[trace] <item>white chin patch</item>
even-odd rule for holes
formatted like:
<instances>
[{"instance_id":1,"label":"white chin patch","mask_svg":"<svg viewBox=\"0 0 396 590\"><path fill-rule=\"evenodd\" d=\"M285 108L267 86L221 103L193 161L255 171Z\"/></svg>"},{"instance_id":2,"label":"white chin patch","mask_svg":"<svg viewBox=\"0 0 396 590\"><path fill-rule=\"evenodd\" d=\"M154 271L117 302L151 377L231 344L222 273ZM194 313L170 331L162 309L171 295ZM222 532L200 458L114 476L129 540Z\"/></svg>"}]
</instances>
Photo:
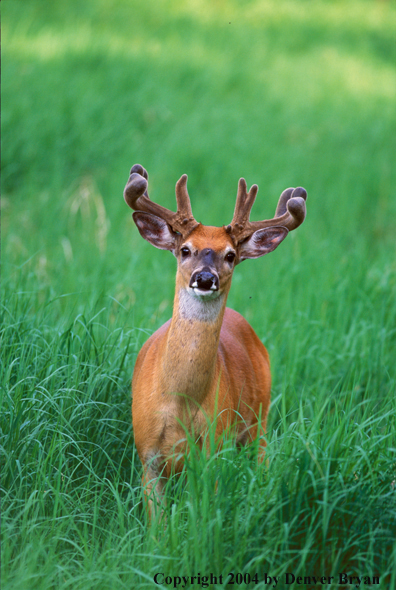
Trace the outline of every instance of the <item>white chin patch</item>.
<instances>
[{"instance_id":1,"label":"white chin patch","mask_svg":"<svg viewBox=\"0 0 396 590\"><path fill-rule=\"evenodd\" d=\"M179 293L179 313L183 318L207 322L212 322L216 321L223 305L224 300L219 291L207 290L200 290L196 288L189 288L185 289L181 289Z\"/></svg>"},{"instance_id":2,"label":"white chin patch","mask_svg":"<svg viewBox=\"0 0 396 590\"><path fill-rule=\"evenodd\" d=\"M200 298L204 298L213 299L217 298L220 294L218 290L211 289L209 290L202 290L196 287L193 287L192 290L195 296Z\"/></svg>"}]
</instances>

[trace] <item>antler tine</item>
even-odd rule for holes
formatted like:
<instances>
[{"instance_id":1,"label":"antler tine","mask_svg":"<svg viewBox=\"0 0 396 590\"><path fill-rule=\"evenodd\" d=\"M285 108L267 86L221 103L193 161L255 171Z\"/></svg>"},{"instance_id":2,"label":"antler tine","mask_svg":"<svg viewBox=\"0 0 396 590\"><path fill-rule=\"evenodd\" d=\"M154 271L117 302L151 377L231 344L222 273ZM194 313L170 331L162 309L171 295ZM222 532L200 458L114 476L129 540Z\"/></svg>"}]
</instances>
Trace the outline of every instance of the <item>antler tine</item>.
<instances>
[{"instance_id":1,"label":"antler tine","mask_svg":"<svg viewBox=\"0 0 396 590\"><path fill-rule=\"evenodd\" d=\"M198 224L194 218L192 211L190 199L187 189L187 181L188 177L185 173L177 182L175 187L177 206L177 212L178 222L181 226L184 233L190 233Z\"/></svg>"},{"instance_id":2,"label":"antler tine","mask_svg":"<svg viewBox=\"0 0 396 590\"><path fill-rule=\"evenodd\" d=\"M124 199L130 208L137 210L143 210L144 204L149 198L147 190L148 182L148 173L141 165L135 164L131 169L129 178L124 190Z\"/></svg>"},{"instance_id":3,"label":"antler tine","mask_svg":"<svg viewBox=\"0 0 396 590\"><path fill-rule=\"evenodd\" d=\"M247 185L244 178L239 178L237 197L232 221L230 225L226 226L226 231L235 237L249 222L250 213L258 191L258 185L253 185L248 194L247 189Z\"/></svg>"},{"instance_id":4,"label":"antler tine","mask_svg":"<svg viewBox=\"0 0 396 590\"><path fill-rule=\"evenodd\" d=\"M277 226L282 225L291 231L295 229L304 222L306 214L306 207L307 191L302 187L301 187L287 189L281 194L273 220L269 220L270 222L275 221L277 222L272 225Z\"/></svg>"},{"instance_id":5,"label":"antler tine","mask_svg":"<svg viewBox=\"0 0 396 590\"><path fill-rule=\"evenodd\" d=\"M248 193L246 193L246 183L244 179L240 179L238 188L238 192L235 210L233 219L231 224L225 228L237 242L242 242L259 229L270 227L282 226L291 231L298 227L305 220L306 210L306 203L307 193L305 189L301 187L295 188L289 188L283 191L279 199L274 218L267 220L249 222L249 217L258 189L257 185L253 185Z\"/></svg>"},{"instance_id":6,"label":"antler tine","mask_svg":"<svg viewBox=\"0 0 396 590\"><path fill-rule=\"evenodd\" d=\"M187 175L183 175L179 180L176 185L177 212L173 212L150 200L147 190L148 180L148 175L146 170L139 164L135 164L131 169L129 178L126 186L124 190L124 198L129 207L136 211L140 211L149 213L158 216L169 224L174 231L181 233L184 237L190 233L198 224L192 214L191 205L186 186L187 180Z\"/></svg>"},{"instance_id":7,"label":"antler tine","mask_svg":"<svg viewBox=\"0 0 396 590\"><path fill-rule=\"evenodd\" d=\"M256 197L258 190L258 185L253 185L248 194L245 178L240 178L238 185L238 190L236 204L234 212L233 223L237 226L244 223L249 220L250 213Z\"/></svg>"}]
</instances>

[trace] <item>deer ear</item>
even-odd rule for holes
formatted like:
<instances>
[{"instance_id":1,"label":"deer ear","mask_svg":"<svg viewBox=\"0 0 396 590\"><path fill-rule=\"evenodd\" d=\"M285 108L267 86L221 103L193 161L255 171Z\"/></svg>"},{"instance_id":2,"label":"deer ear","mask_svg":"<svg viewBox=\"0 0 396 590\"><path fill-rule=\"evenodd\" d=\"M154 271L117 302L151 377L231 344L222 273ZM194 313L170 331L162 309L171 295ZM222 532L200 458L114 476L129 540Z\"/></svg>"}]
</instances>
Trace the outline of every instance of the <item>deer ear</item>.
<instances>
[{"instance_id":1,"label":"deer ear","mask_svg":"<svg viewBox=\"0 0 396 590\"><path fill-rule=\"evenodd\" d=\"M239 261L260 257L271 252L276 249L279 244L285 239L288 234L288 229L284 227L281 226L277 227L271 227L257 230L245 241L240 245Z\"/></svg>"},{"instance_id":2,"label":"deer ear","mask_svg":"<svg viewBox=\"0 0 396 590\"><path fill-rule=\"evenodd\" d=\"M160 249L174 251L176 244L176 234L164 220L152 214L139 211L133 213L133 219L138 229L141 236L155 247Z\"/></svg>"}]
</instances>

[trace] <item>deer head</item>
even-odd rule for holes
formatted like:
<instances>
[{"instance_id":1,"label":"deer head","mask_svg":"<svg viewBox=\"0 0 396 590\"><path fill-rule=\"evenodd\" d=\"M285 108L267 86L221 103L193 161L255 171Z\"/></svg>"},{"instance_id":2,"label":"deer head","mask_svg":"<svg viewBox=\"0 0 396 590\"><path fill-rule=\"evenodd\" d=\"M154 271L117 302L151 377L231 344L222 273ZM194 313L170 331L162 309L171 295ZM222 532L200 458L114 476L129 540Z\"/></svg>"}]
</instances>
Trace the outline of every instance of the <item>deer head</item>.
<instances>
[{"instance_id":1,"label":"deer head","mask_svg":"<svg viewBox=\"0 0 396 590\"><path fill-rule=\"evenodd\" d=\"M187 290L190 294L203 300L212 300L229 291L234 267L245 259L260 257L273 251L284 240L288 233L298 227L304 220L306 213L306 203L307 194L304 188L288 188L281 194L274 218L260 221L250 221L250 213L258 191L258 186L253 184L248 193L245 179L240 178L233 220L229 225L221 227L204 226L196 221L192 213L190 200L187 190L187 175L183 175L176 184L177 211L173 212L151 201L147 193L148 173L141 165L137 164L132 167L124 193L125 202L135 211L133 218L142 237L159 249L170 250L178 260L178 286Z\"/></svg>"}]
</instances>

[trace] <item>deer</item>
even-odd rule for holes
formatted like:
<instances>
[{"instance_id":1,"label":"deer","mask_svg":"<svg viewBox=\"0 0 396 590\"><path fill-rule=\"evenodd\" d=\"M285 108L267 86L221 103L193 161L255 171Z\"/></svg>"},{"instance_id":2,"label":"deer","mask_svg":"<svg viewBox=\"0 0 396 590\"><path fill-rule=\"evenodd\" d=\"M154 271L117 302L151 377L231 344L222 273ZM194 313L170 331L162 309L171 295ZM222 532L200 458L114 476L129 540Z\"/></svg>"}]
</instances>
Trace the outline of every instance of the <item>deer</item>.
<instances>
[{"instance_id":1,"label":"deer","mask_svg":"<svg viewBox=\"0 0 396 590\"><path fill-rule=\"evenodd\" d=\"M137 356L132 379L132 417L135 445L143 467L142 487L150 519L154 502L161 504L166 483L173 474L181 474L187 455L186 432L191 434L198 444L203 444L209 421L214 424L215 438L220 441L223 434L232 427L237 446L248 445L254 441L258 442L257 461L263 462L266 444L264 436L270 403L271 377L269 356L266 348L251 326L238 312L225 307L235 267L244 260L257 258L274 251L290 232L298 227L305 220L307 191L301 187L284 189L279 199L274 218L260 221L250 221L250 213L258 191L256 183L248 191L245 178L239 179L235 209L231 223L221 227L205 226L194 219L187 187L187 174L182 175L175 186L177 211L173 212L151 200L148 194L148 173L139 163L132 167L124 192L125 203L134 210L133 219L141 236L156 248L170 251L177 259L176 284L172 317L148 338Z\"/></svg>"}]
</instances>

